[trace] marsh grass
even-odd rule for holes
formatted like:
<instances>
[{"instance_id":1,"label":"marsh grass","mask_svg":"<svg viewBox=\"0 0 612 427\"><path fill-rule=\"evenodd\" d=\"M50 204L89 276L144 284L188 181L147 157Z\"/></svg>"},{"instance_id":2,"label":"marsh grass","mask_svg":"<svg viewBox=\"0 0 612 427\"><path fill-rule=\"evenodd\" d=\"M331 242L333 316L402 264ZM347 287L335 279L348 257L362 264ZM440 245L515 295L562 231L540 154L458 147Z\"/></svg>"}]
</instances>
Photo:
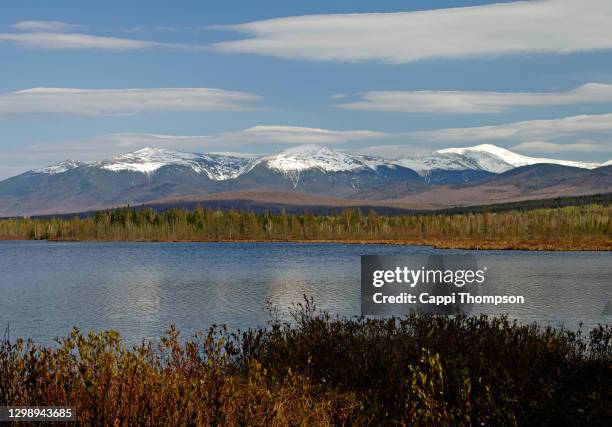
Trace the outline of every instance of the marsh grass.
<instances>
[{"instance_id":1,"label":"marsh grass","mask_svg":"<svg viewBox=\"0 0 612 427\"><path fill-rule=\"evenodd\" d=\"M310 299L293 307L291 321L271 320L269 327L233 333L219 326L188 339L181 339L174 326L159 340L126 349L116 331L84 334L76 329L51 347L5 337L0 346L0 405L74 405L82 425L413 425L429 426L462 425L606 425L612 415L610 392L612 384L612 327L598 327L586 335L573 331L518 324L503 318L457 316L453 318L414 314L403 318L367 319L339 319L317 310Z\"/></svg>"},{"instance_id":2,"label":"marsh grass","mask_svg":"<svg viewBox=\"0 0 612 427\"><path fill-rule=\"evenodd\" d=\"M201 209L190 210L172 209L157 212L151 209L122 208L98 213L87 217L36 219L24 218L0 220L0 239L135 241L269 241L426 244L444 248L488 249L577 250L612 250L612 205L590 204L577 206L496 212L385 216L372 212L366 214L356 209L346 209L335 215L289 214L260 213Z\"/></svg>"}]
</instances>

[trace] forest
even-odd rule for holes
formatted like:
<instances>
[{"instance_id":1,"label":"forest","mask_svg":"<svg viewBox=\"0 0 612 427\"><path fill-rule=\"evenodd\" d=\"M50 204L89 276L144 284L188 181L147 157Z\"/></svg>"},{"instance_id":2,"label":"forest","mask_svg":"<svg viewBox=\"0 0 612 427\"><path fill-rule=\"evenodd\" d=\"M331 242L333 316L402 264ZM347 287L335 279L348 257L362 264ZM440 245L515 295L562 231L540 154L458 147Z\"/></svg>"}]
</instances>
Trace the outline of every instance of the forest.
<instances>
[{"instance_id":1,"label":"forest","mask_svg":"<svg viewBox=\"0 0 612 427\"><path fill-rule=\"evenodd\" d=\"M444 248L489 249L595 250L612 250L612 206L607 204L588 204L575 206L494 212L440 213L384 216L372 211L366 213L358 209L345 209L333 215L240 212L233 210L212 210L207 208L154 210L149 208L135 208L127 207L97 212L86 217L58 218L17 218L0 220L0 239L50 240L147 241L197 241L210 242L233 241L326 242L421 244Z\"/></svg>"}]
</instances>

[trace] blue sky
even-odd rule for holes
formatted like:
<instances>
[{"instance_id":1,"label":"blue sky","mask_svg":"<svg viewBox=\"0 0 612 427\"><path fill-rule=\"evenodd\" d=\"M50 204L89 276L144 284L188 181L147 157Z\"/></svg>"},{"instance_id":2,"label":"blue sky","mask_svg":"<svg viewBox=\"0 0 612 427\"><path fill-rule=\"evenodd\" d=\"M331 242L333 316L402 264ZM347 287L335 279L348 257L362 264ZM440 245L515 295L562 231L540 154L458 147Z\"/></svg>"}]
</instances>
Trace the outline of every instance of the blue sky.
<instances>
[{"instance_id":1,"label":"blue sky","mask_svg":"<svg viewBox=\"0 0 612 427\"><path fill-rule=\"evenodd\" d=\"M606 162L612 155L612 3L604 0L527 2L439 1L434 3L425 1L223 1L90 1L85 9L80 1L8 1L3 2L0 22L0 179L68 158L94 160L147 146L193 151L270 152L300 143L313 142L364 153L391 156L490 142L530 156Z\"/></svg>"}]
</instances>

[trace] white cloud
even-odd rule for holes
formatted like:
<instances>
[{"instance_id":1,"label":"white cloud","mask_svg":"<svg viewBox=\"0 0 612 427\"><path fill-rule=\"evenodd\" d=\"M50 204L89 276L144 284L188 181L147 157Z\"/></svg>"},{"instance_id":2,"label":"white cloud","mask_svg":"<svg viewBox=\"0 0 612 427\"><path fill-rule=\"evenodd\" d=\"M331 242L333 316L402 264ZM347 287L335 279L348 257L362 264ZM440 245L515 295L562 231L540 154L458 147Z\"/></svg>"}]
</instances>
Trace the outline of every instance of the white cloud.
<instances>
[{"instance_id":1,"label":"white cloud","mask_svg":"<svg viewBox=\"0 0 612 427\"><path fill-rule=\"evenodd\" d=\"M432 151L431 147L420 145L417 143L412 145L408 144L395 145L391 144L370 146L347 150L353 153L369 156L377 156L392 159L404 156L420 155L428 153Z\"/></svg>"},{"instance_id":2,"label":"white cloud","mask_svg":"<svg viewBox=\"0 0 612 427\"><path fill-rule=\"evenodd\" d=\"M89 142L91 146L100 149L112 150L114 154L130 151L146 147L164 148L177 150L194 151L202 149L207 149L216 145L211 143L212 139L211 136L203 135L177 135L157 134L135 133L118 133L100 136Z\"/></svg>"},{"instance_id":3,"label":"white cloud","mask_svg":"<svg viewBox=\"0 0 612 427\"><path fill-rule=\"evenodd\" d=\"M612 132L612 113L597 115L580 115L557 119L524 121L498 125L461 128L453 128L425 131L408 132L403 134L406 139L445 143L459 141L481 141L485 140L496 141L503 141L503 140L520 142L524 141L547 140L580 136L586 137L590 134L607 134Z\"/></svg>"},{"instance_id":4,"label":"white cloud","mask_svg":"<svg viewBox=\"0 0 612 427\"><path fill-rule=\"evenodd\" d=\"M207 50L207 46L185 44L169 43L85 34L73 32L66 32L80 27L81 26L55 21L22 21L13 25L14 28L24 31L23 33L0 33L0 42L12 43L23 48L54 50L93 50L122 51L139 50L160 48L186 50Z\"/></svg>"},{"instance_id":5,"label":"white cloud","mask_svg":"<svg viewBox=\"0 0 612 427\"><path fill-rule=\"evenodd\" d=\"M37 32L63 32L80 28L82 27L81 25L71 24L59 21L21 21L11 26L16 29L24 31Z\"/></svg>"},{"instance_id":6,"label":"white cloud","mask_svg":"<svg viewBox=\"0 0 612 427\"><path fill-rule=\"evenodd\" d=\"M612 49L612 2L608 0L540 0L478 6L395 13L341 14L296 16L214 28L230 29L247 35L245 39L215 43L214 48L222 53L251 53L286 58L317 60L354 61L377 60L392 63L404 63L433 58L458 58L506 54L552 52L565 54L575 52Z\"/></svg>"},{"instance_id":7,"label":"white cloud","mask_svg":"<svg viewBox=\"0 0 612 427\"><path fill-rule=\"evenodd\" d=\"M109 115L134 114L155 111L215 111L228 110L235 111L252 109L251 103L261 98L251 93L208 88L166 88L144 89L80 89L58 88L34 88L13 92L0 94L0 114L49 113L61 113L85 115Z\"/></svg>"},{"instance_id":8,"label":"white cloud","mask_svg":"<svg viewBox=\"0 0 612 427\"><path fill-rule=\"evenodd\" d=\"M117 144L121 143L132 146L180 147L232 147L249 146L255 144L265 145L266 144L285 145L306 144L310 143L319 144L341 144L349 142L368 140L375 140L392 136L392 134L367 130L356 130L340 131L316 128L288 126L256 126L239 131L222 133L211 135L188 136L128 133L108 135L102 139Z\"/></svg>"},{"instance_id":9,"label":"white cloud","mask_svg":"<svg viewBox=\"0 0 612 427\"><path fill-rule=\"evenodd\" d=\"M161 135L125 133L105 136L104 140L127 144L135 147L148 145L160 147L164 146L201 147L236 147L271 144L276 145L287 145L311 143L327 145L366 142L387 142L387 144L378 144L371 150L382 149L389 153L423 151L431 151L435 149L432 144L447 146L488 142L505 145L510 144L526 150L535 151L554 148L560 151L612 151L612 143L607 138L612 130L612 113L610 114L573 116L559 119L526 121L490 126L399 132L387 132L368 130L347 130L341 131L315 128L288 126L257 126L238 131L196 136ZM367 153L367 148L362 147L360 152ZM395 140L395 144L388 143Z\"/></svg>"},{"instance_id":10,"label":"white cloud","mask_svg":"<svg viewBox=\"0 0 612 427\"><path fill-rule=\"evenodd\" d=\"M35 33L11 34L0 34L0 42L11 42L22 47L37 49L58 50L96 50L119 51L140 50L158 48L162 48L188 50L196 50L205 48L191 45L164 43L130 39L113 37L97 36L75 33L49 33L37 32Z\"/></svg>"},{"instance_id":11,"label":"white cloud","mask_svg":"<svg viewBox=\"0 0 612 427\"><path fill-rule=\"evenodd\" d=\"M527 141L514 146L510 149L522 152L531 152L554 153L569 151L573 152L580 151L585 151L589 152L598 151L608 151L612 150L612 143L581 142L561 144L542 141Z\"/></svg>"},{"instance_id":12,"label":"white cloud","mask_svg":"<svg viewBox=\"0 0 612 427\"><path fill-rule=\"evenodd\" d=\"M368 130L358 130L340 131L316 128L288 126L256 126L237 132L232 132L221 134L215 137L219 140L226 142L276 144L302 144L306 143L325 144L341 144L346 142L373 139L385 137L387 133Z\"/></svg>"},{"instance_id":13,"label":"white cloud","mask_svg":"<svg viewBox=\"0 0 612 427\"><path fill-rule=\"evenodd\" d=\"M124 32L129 33L136 33L152 31L157 32L165 32L169 33L178 32L199 32L208 31L208 27L204 26L165 26L158 25L154 26L137 26L126 29Z\"/></svg>"},{"instance_id":14,"label":"white cloud","mask_svg":"<svg viewBox=\"0 0 612 427\"><path fill-rule=\"evenodd\" d=\"M512 107L532 107L553 106L608 102L612 104L612 84L589 83L568 91L560 92L487 92L465 91L372 91L360 93L361 101L338 104L337 107L346 109L376 111L413 112L424 113L449 114L500 113Z\"/></svg>"}]
</instances>

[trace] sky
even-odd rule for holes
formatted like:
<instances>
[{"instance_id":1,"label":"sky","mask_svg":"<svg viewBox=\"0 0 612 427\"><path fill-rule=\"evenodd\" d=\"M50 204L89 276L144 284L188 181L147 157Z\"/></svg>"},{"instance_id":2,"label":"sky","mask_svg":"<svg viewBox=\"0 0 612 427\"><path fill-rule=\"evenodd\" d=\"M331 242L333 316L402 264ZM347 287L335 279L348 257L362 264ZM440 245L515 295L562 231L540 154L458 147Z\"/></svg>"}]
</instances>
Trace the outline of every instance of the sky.
<instances>
[{"instance_id":1,"label":"sky","mask_svg":"<svg viewBox=\"0 0 612 427\"><path fill-rule=\"evenodd\" d=\"M453 1L265 0L186 1L89 1L86 8L81 1L3 0L0 16L0 179L67 159L98 160L147 146L197 152L269 153L301 143L315 143L353 152L390 157L489 143L531 156L602 162L612 159L612 3L608 0L548 0L519 2Z\"/></svg>"}]
</instances>

